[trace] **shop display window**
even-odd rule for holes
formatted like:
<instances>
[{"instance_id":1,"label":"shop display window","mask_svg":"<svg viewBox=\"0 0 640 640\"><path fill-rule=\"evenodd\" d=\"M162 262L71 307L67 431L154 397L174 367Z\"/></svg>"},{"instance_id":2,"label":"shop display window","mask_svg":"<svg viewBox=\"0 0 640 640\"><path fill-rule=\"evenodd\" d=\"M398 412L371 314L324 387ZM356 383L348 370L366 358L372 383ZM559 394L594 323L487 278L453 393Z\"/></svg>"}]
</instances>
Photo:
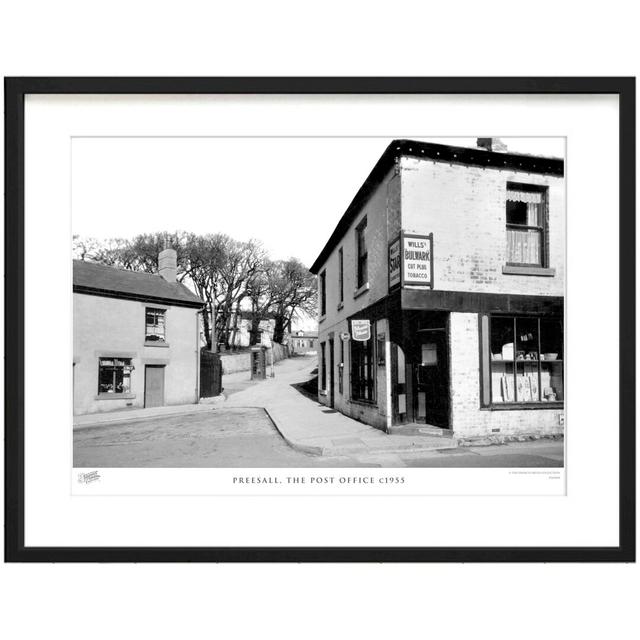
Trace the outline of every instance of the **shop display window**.
<instances>
[{"instance_id":1,"label":"shop display window","mask_svg":"<svg viewBox=\"0 0 640 640\"><path fill-rule=\"evenodd\" d=\"M563 374L563 324L561 320L535 317L492 316L489 323L490 393L491 404L560 402L564 401Z\"/></svg>"}]
</instances>

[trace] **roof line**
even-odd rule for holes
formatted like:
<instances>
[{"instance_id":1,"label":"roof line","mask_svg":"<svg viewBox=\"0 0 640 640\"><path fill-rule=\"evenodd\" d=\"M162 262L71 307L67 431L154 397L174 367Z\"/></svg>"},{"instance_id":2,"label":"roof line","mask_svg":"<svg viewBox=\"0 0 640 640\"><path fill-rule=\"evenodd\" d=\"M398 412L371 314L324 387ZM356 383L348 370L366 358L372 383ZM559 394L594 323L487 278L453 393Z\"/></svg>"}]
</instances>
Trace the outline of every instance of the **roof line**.
<instances>
[{"instance_id":1,"label":"roof line","mask_svg":"<svg viewBox=\"0 0 640 640\"><path fill-rule=\"evenodd\" d=\"M310 269L311 273L317 274L337 244L345 234L366 201L374 190L382 181L389 170L399 157L409 157L427 159L437 162L487 168L514 170L522 172L556 176L564 176L564 160L555 158L505 152L495 152L477 148L460 147L405 139L399 139L391 141L358 191L337 225L332 234Z\"/></svg>"},{"instance_id":2,"label":"roof line","mask_svg":"<svg viewBox=\"0 0 640 640\"><path fill-rule=\"evenodd\" d=\"M73 292L88 295L129 300L160 303L169 306L175 306L202 309L205 305L205 301L201 302L170 298L126 292L96 288L83 285L73 285Z\"/></svg>"}]
</instances>

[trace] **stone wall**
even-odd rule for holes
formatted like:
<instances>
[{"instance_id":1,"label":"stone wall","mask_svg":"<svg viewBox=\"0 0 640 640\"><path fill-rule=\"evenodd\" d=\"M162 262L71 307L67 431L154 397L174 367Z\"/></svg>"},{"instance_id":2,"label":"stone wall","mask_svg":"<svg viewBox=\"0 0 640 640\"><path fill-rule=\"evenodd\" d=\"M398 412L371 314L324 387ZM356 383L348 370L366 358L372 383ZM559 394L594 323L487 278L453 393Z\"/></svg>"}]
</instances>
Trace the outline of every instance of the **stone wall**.
<instances>
[{"instance_id":1,"label":"stone wall","mask_svg":"<svg viewBox=\"0 0 640 640\"><path fill-rule=\"evenodd\" d=\"M250 351L239 353L222 353L221 358L223 374L229 374L246 371L250 371L251 366ZM272 343L273 349L268 349L266 355L268 365L271 362L270 357L273 352L274 362L278 362L289 357L289 352L288 347L276 343Z\"/></svg>"}]
</instances>

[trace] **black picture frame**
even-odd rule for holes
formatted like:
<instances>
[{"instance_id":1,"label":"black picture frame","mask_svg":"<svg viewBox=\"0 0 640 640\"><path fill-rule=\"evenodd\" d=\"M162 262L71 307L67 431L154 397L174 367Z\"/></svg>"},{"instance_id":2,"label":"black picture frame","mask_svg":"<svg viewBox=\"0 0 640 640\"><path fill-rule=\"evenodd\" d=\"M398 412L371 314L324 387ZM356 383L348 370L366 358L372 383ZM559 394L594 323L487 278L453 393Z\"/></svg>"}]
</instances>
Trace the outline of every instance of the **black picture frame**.
<instances>
[{"instance_id":1,"label":"black picture frame","mask_svg":"<svg viewBox=\"0 0 640 640\"><path fill-rule=\"evenodd\" d=\"M5 542L5 561L12 562L629 562L635 561L635 172L635 78L627 77L274 77L229 77L207 78L173 77L25 77L5 79ZM25 498L24 475L24 284L23 267L25 256L24 210L25 98L27 94L472 94L616 94L619 99L620 308L619 401L619 545L610 547L211 547L26 547L24 536Z\"/></svg>"}]
</instances>

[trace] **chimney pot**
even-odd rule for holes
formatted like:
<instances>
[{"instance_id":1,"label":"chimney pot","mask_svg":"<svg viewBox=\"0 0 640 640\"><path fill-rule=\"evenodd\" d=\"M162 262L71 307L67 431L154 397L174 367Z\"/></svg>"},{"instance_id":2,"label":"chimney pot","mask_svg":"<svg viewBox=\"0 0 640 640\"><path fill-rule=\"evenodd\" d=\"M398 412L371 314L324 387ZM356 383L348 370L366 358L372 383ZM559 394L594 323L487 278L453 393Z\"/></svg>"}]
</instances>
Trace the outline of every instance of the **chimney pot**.
<instances>
[{"instance_id":1,"label":"chimney pot","mask_svg":"<svg viewBox=\"0 0 640 640\"><path fill-rule=\"evenodd\" d=\"M173 249L165 249L158 255L159 273L167 282L174 283L176 282L177 268L177 252Z\"/></svg>"},{"instance_id":2,"label":"chimney pot","mask_svg":"<svg viewBox=\"0 0 640 640\"><path fill-rule=\"evenodd\" d=\"M486 137L483 138L479 137L476 143L479 148L484 149L488 151L499 152L507 152L507 147L504 142L498 138Z\"/></svg>"}]
</instances>

